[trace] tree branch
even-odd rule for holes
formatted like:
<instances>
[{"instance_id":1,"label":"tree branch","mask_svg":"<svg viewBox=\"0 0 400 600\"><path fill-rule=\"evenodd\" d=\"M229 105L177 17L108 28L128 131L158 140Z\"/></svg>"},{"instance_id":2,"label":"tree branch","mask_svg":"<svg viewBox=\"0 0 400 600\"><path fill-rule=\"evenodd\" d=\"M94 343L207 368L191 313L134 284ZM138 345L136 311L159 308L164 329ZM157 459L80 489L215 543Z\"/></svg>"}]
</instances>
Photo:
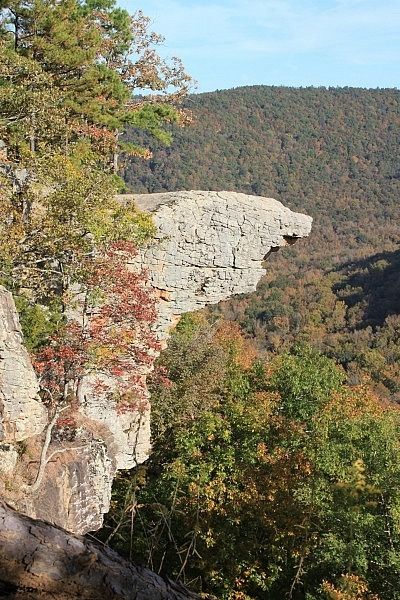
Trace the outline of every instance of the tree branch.
<instances>
[{"instance_id":1,"label":"tree branch","mask_svg":"<svg viewBox=\"0 0 400 600\"><path fill-rule=\"evenodd\" d=\"M51 442L52 431L55 425L58 418L63 411L67 409L67 406L63 407L57 406L55 410L54 414L48 425L46 430L45 439L43 444L39 461L39 466L35 481L30 485L25 486L29 492L34 492L38 490L41 484L44 474L46 466L54 452L50 457L46 458L48 449Z\"/></svg>"}]
</instances>

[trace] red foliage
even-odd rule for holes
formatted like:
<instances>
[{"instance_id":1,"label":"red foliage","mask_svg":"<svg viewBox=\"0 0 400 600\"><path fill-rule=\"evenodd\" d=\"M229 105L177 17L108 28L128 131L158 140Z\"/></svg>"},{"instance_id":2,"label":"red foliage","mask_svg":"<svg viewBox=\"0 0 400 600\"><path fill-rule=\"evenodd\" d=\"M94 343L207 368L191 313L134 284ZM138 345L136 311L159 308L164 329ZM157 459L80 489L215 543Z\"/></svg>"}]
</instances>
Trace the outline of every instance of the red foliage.
<instances>
[{"instance_id":1,"label":"red foliage","mask_svg":"<svg viewBox=\"0 0 400 600\"><path fill-rule=\"evenodd\" d=\"M86 282L82 289L85 300L81 302L79 320L69 321L36 357L35 365L43 386L55 397L65 396L65 389L71 395L85 375L94 374L99 378L94 385L94 392L118 394L125 411L128 406L137 408L137 402L146 397L146 385L142 373L152 362L159 346L151 327L156 318L155 300L146 281L144 272L132 272L126 262L137 252L131 243L117 242L101 257L89 262Z\"/></svg>"},{"instance_id":2,"label":"red foliage","mask_svg":"<svg viewBox=\"0 0 400 600\"><path fill-rule=\"evenodd\" d=\"M150 380L153 385L157 385L162 387L166 389L170 389L174 386L174 382L170 379L168 375L168 371L166 367L162 365L157 365L153 372L152 372Z\"/></svg>"},{"instance_id":3,"label":"red foliage","mask_svg":"<svg viewBox=\"0 0 400 600\"><path fill-rule=\"evenodd\" d=\"M76 428L77 424L74 418L72 417L65 417L57 420L56 425L58 429L66 427L72 428Z\"/></svg>"}]
</instances>

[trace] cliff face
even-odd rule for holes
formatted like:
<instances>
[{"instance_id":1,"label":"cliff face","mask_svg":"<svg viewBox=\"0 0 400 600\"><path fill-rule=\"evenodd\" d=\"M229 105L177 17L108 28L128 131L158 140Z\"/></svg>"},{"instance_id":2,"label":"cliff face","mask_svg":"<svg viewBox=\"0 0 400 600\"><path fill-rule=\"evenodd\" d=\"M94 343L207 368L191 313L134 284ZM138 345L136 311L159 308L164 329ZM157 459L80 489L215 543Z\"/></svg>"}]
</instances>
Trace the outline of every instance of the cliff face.
<instances>
[{"instance_id":1,"label":"cliff face","mask_svg":"<svg viewBox=\"0 0 400 600\"><path fill-rule=\"evenodd\" d=\"M142 253L141 264L148 269L151 284L159 296L158 322L157 329L160 338L164 339L181 314L200 309L210 304L215 304L236 294L252 292L265 272L263 262L271 251L295 242L299 238L308 236L312 221L310 217L293 212L274 199L251 196L235 192L184 191L180 192L134 195L135 203L144 211L151 212L158 231L155 242Z\"/></svg>"},{"instance_id":2,"label":"cliff face","mask_svg":"<svg viewBox=\"0 0 400 600\"><path fill-rule=\"evenodd\" d=\"M117 469L129 469L147 459L150 448L149 401L144 399L138 411L120 414L114 401L95 392L89 379L83 382L79 405L74 414L75 427L54 427L44 476L38 491L29 487L38 471L39 456L48 419L47 412L37 395L38 384L26 351L23 347L16 311L9 293L0 288L0 463L2 495L19 510L35 518L42 518L79 534L101 527L103 514L108 511L112 481ZM291 211L275 200L228 192L209 192L197 191L134 196L138 206L143 210L151 212L158 232L151 244L132 260L131 269L147 268L149 282L157 297L158 309L157 336L165 343L169 332L182 313L199 309L208 304L216 303L233 295L253 291L265 271L263 262L269 252L308 235L311 228L311 218ZM139 374L144 380L149 371L148 367Z\"/></svg>"},{"instance_id":3,"label":"cliff face","mask_svg":"<svg viewBox=\"0 0 400 600\"><path fill-rule=\"evenodd\" d=\"M47 423L47 413L38 396L39 386L27 352L23 345L23 338L14 305L12 295L0 286L0 423L0 441L4 446L4 443L21 441L27 438L41 433Z\"/></svg>"},{"instance_id":4,"label":"cliff face","mask_svg":"<svg viewBox=\"0 0 400 600\"><path fill-rule=\"evenodd\" d=\"M6 477L12 477L18 460L18 443L30 437L38 435L44 430L47 422L47 412L38 395L39 387L28 353L23 346L23 338L13 300L12 295L0 285L0 474Z\"/></svg>"}]
</instances>

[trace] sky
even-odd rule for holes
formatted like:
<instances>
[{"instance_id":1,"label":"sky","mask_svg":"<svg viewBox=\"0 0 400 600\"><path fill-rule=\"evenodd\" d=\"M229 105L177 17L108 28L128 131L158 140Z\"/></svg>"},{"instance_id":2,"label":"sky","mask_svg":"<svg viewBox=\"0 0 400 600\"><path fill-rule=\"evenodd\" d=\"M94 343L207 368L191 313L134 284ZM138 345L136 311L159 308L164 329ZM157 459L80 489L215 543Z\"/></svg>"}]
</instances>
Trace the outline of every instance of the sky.
<instances>
[{"instance_id":1,"label":"sky","mask_svg":"<svg viewBox=\"0 0 400 600\"><path fill-rule=\"evenodd\" d=\"M131 0L120 0L119 4L132 12L139 8L151 18L153 30L163 35L166 39L159 52L164 56L177 56L182 59L187 71L198 82L197 91L202 92L253 84L300 86L400 87L400 0L157 0L140 0L139 5Z\"/></svg>"}]
</instances>

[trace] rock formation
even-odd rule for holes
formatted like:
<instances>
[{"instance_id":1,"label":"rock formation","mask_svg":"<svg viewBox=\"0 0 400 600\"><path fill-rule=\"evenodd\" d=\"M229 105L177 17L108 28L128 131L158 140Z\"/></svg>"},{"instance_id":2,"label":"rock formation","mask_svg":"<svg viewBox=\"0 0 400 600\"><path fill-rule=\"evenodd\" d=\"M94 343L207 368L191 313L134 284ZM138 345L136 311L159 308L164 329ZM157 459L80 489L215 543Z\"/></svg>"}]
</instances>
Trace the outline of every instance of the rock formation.
<instances>
[{"instance_id":1,"label":"rock formation","mask_svg":"<svg viewBox=\"0 0 400 600\"><path fill-rule=\"evenodd\" d=\"M18 461L18 443L28 438L41 434L47 424L47 412L38 395L39 385L27 351L23 345L23 338L13 300L12 295L0 285L0 474L5 478L12 478Z\"/></svg>"},{"instance_id":2,"label":"rock formation","mask_svg":"<svg viewBox=\"0 0 400 600\"><path fill-rule=\"evenodd\" d=\"M207 305L217 303L236 294L253 292L265 271L263 263L271 251L292 243L310 233L312 218L293 212L274 199L247 195L234 192L182 191L177 192L135 195L134 199L139 208L152 214L158 233L153 243L141 253L141 263L149 272L150 282L159 295L159 304L157 329L160 339L167 339L169 331L183 313L200 309Z\"/></svg>"},{"instance_id":3,"label":"rock formation","mask_svg":"<svg viewBox=\"0 0 400 600\"><path fill-rule=\"evenodd\" d=\"M45 474L39 489L33 492L26 483L34 478L47 421L47 412L37 396L38 386L27 352L23 347L17 316L10 294L2 289L0 295L0 458L2 494L14 507L32 517L45 519L75 533L83 533L101 528L103 514L108 511L112 481L117 469L127 469L146 460L150 449L149 404L142 405L140 412L120 414L114 402L94 393L88 382L84 382L80 405L74 412L74 427L54 428ZM265 271L263 263L269 252L310 234L311 218L291 211L275 200L230 192L212 192L194 191L134 196L139 208L152 213L157 232L155 238L132 262L131 269L147 268L149 281L158 298L157 336L165 342L169 332L182 313L195 310L237 294L253 291Z\"/></svg>"},{"instance_id":4,"label":"rock formation","mask_svg":"<svg viewBox=\"0 0 400 600\"><path fill-rule=\"evenodd\" d=\"M18 442L41 433L46 425L47 421L47 412L38 395L39 387L27 350L23 347L23 338L13 300L12 295L0 285L0 440L3 449L5 444Z\"/></svg>"},{"instance_id":5,"label":"rock formation","mask_svg":"<svg viewBox=\"0 0 400 600\"><path fill-rule=\"evenodd\" d=\"M113 551L80 537L73 535L42 521L34 520L18 513L0 501L0 597L4 600L63 600L117 600L191 600L199 597L180 585L165 579L145 568L136 566L120 557Z\"/></svg>"}]
</instances>

